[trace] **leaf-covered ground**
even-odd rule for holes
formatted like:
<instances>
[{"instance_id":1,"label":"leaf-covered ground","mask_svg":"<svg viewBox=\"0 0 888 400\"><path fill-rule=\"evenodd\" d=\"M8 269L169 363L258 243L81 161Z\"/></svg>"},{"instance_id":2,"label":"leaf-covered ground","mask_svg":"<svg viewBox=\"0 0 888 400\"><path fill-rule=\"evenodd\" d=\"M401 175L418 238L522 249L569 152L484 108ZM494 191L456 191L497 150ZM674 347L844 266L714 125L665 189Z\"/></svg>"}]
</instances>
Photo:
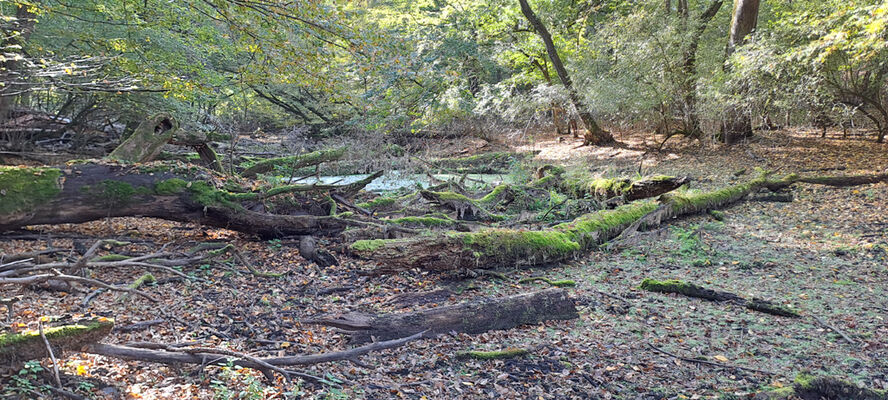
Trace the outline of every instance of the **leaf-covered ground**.
<instances>
[{"instance_id":1,"label":"leaf-covered ground","mask_svg":"<svg viewBox=\"0 0 888 400\"><path fill-rule=\"evenodd\" d=\"M207 283L171 282L144 288L163 300L157 305L138 297L121 300L116 293L103 293L84 308L81 304L86 293L23 290L12 323L17 327L33 327L43 315L94 314L116 318L118 326L161 318L167 322L133 333L113 332L106 343L145 341L171 343L197 341L203 345L228 347L257 356L317 353L348 348L347 336L333 329L299 323L311 317L355 311L379 313L425 308L485 296L501 296L545 288L547 283L518 284L521 278L533 276L575 280L578 286L568 289L580 306L580 318L476 335L456 334L413 342L404 347L363 356L359 363L341 362L305 367L304 372L326 378L328 383L264 382L258 372L221 367L179 369L85 354L67 354L62 370L85 383L70 380L67 388L99 398L361 398L589 398L598 399L746 398L758 391L790 385L796 373L829 374L876 389L888 389L888 286L888 184L835 189L801 184L793 187L794 202L747 201L725 210L723 222L706 215L679 220L562 265L530 269L500 268L509 280L488 276L468 280L414 271L391 276L369 276L358 273L369 265L341 256L342 266L322 269L303 260L293 240L258 241L227 231L150 219L124 218L78 225L37 228L53 239L23 240L2 237L0 252L13 253L47 247L74 248L74 242L106 237L132 240L122 253L143 254L169 243L168 249L185 249L205 241L231 241L261 270L287 274L282 278L256 277L236 263L215 262L183 271L211 280ZM801 132L760 134L753 142L729 148L684 146L646 154L643 150L574 148L577 143L537 142L540 158L581 165L606 175L635 175L644 156L643 172L692 176L695 188L714 188L751 178L754 166L787 172L840 167L844 170L804 172L813 175L881 172L888 168L888 146L857 140L819 139ZM799 311L804 317L795 319L762 314L734 305L642 291L637 287L644 278L687 280L704 286L767 299ZM457 360L457 351L502 349L510 347L527 348L531 355L510 360L478 361ZM144 271L114 270L103 273L105 281L128 284ZM768 371L764 373L682 361L658 352L654 348L687 358ZM814 315L856 340L853 346L815 320ZM23 382L5 376L0 391L11 395ZM444 288L453 292L448 296L416 296ZM18 294L18 287L2 287L0 298Z\"/></svg>"}]
</instances>

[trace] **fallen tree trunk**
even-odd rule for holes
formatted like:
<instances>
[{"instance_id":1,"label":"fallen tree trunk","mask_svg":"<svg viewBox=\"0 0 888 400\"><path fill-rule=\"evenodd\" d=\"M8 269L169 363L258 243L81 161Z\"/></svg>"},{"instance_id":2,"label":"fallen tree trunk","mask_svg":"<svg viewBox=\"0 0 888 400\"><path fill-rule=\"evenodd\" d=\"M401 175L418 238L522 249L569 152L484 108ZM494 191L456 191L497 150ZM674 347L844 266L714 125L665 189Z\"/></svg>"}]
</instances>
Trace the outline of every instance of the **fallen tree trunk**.
<instances>
[{"instance_id":1,"label":"fallen tree trunk","mask_svg":"<svg viewBox=\"0 0 888 400\"><path fill-rule=\"evenodd\" d=\"M792 173L781 179L772 179L764 175L748 182L709 192L680 194L668 193L661 196L658 202L631 203L617 208L583 215L571 222L559 224L547 230L486 229L476 232L449 232L436 235L402 239L358 240L348 248L353 255L377 261L380 265L376 272L385 273L417 268L433 271L448 271L462 269L479 269L518 265L538 265L561 261L579 254L616 237L631 227L660 225L665 220L729 206L757 190L764 188L775 190L789 186L797 182L805 182L845 187L847 182L888 182L888 174L849 177L803 178Z\"/></svg>"},{"instance_id":2,"label":"fallen tree trunk","mask_svg":"<svg viewBox=\"0 0 888 400\"><path fill-rule=\"evenodd\" d=\"M627 202L654 197L674 190L690 182L690 177L675 177L658 175L638 179L618 178L564 177L552 176L552 180L548 185L553 185L563 192L579 198L591 196L603 199L622 198ZM548 180L543 177L539 182Z\"/></svg>"},{"instance_id":3,"label":"fallen tree trunk","mask_svg":"<svg viewBox=\"0 0 888 400\"><path fill-rule=\"evenodd\" d=\"M340 318L316 320L309 322L336 327L349 331L352 336L352 342L361 343L377 340L385 340L419 332L428 332L428 334L440 334L454 331L463 333L476 334L492 330L510 329L520 325L535 324L550 320L566 320L579 317L574 303L563 289L549 289L541 291L497 298L490 298L405 313L374 316L359 314L350 314Z\"/></svg>"},{"instance_id":4,"label":"fallen tree trunk","mask_svg":"<svg viewBox=\"0 0 888 400\"><path fill-rule=\"evenodd\" d=\"M66 350L79 350L85 346L97 342L110 333L114 325L113 320L91 320L75 324L44 329L44 335L52 347L54 355ZM0 335L0 365L11 365L27 360L43 358L49 355L46 344L38 331L32 330L27 330L19 333L8 333Z\"/></svg>"},{"instance_id":5,"label":"fallen tree trunk","mask_svg":"<svg viewBox=\"0 0 888 400\"><path fill-rule=\"evenodd\" d=\"M294 215L265 213L249 210L250 205L270 201L271 197L301 191L354 193L380 174L375 174L367 179L352 184L339 186L319 185L291 185L244 193L232 192L217 188L214 182L219 181L211 171L192 166L158 163L130 166L107 162L91 162L61 167L0 167L0 185L3 194L0 198L0 230L14 229L29 225L71 223L79 223L109 217L136 216L155 217L175 221L192 222L270 237L289 235L328 235L340 232L349 226L368 226L364 222L327 215Z\"/></svg>"},{"instance_id":6,"label":"fallen tree trunk","mask_svg":"<svg viewBox=\"0 0 888 400\"><path fill-rule=\"evenodd\" d=\"M318 151L295 156L266 159L257 163L243 171L240 175L247 178L252 178L260 174L271 172L278 166L288 168L295 170L301 168L317 165L324 162L333 161L341 159L345 152L345 148L338 148Z\"/></svg>"}]
</instances>

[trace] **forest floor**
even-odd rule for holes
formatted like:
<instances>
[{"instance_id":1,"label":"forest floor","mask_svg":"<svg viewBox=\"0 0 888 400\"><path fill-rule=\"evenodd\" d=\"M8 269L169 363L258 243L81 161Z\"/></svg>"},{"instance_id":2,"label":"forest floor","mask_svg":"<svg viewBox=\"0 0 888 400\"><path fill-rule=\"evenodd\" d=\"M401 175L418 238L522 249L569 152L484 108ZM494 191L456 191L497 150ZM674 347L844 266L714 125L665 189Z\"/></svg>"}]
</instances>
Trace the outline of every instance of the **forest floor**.
<instances>
[{"instance_id":1,"label":"forest floor","mask_svg":"<svg viewBox=\"0 0 888 400\"><path fill-rule=\"evenodd\" d=\"M82 224L33 228L53 239L21 240L0 237L0 253L14 253L48 247L73 248L74 242L117 237L133 242L123 253L144 254L168 244L168 249L185 249L205 241L230 241L261 270L287 274L281 278L263 278L215 262L187 271L209 282L174 282L143 288L163 301L156 305L136 296L124 300L107 292L82 308L83 293L24 290L12 323L30 327L43 315L93 314L116 318L117 326L164 318L164 323L132 333L112 332L105 343L198 341L204 345L228 347L257 356L319 353L349 348L347 336L334 329L298 323L308 318L351 311L378 313L419 309L485 296L501 296L542 289L546 283L518 284L519 279L531 276L576 280L569 294L580 302L580 318L475 335L455 334L412 342L401 348L361 356L360 363L338 362L305 367L304 372L327 378L328 383L264 382L258 372L224 367L176 368L86 354L67 354L61 370L81 380L78 391L99 398L185 399L234 398L246 399L315 397L337 399L444 398L713 399L748 398L757 391L789 385L800 371L832 375L876 389L888 389L888 231L888 184L847 188L795 185L793 202L744 201L726 210L723 222L704 215L683 219L564 264L532 269L500 268L507 281L488 276L468 280L416 271L380 276L359 275L366 263L340 255L340 266L322 269L300 257L296 240L257 241L230 231L144 218L121 218ZM578 143L549 137L515 150L542 150L537 158L583 165L602 173L635 175L643 156L643 174L690 175L695 188L715 188L752 178L755 166L787 173L812 169L845 167L842 171L807 172L820 175L882 172L888 167L888 146L861 140L821 139L812 132L764 132L749 142L732 147L688 145L672 146L657 154L635 149L643 138L626 137L627 148L575 148ZM757 313L735 305L643 291L637 288L644 278L681 279L709 287L767 299L797 309L804 317L796 319ZM509 347L530 348L530 356L506 360L466 361L454 357L459 350L499 350ZM756 372L683 361L656 351L654 347L682 357L766 371ZM127 284L144 271L115 270L104 280ZM856 339L853 346L815 320L815 316ZM6 376L0 383L0 392L13 390L22 382ZM445 288L453 293L441 296L411 296ZM0 298L16 294L15 288L3 287Z\"/></svg>"}]
</instances>

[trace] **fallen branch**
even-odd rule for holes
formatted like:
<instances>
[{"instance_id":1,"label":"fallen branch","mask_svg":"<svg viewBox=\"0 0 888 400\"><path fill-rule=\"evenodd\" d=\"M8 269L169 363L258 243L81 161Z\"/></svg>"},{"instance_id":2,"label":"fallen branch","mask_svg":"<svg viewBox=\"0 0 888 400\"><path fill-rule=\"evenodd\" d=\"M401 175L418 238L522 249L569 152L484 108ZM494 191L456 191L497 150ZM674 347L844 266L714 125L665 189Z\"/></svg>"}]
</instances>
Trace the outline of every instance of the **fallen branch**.
<instances>
[{"instance_id":1,"label":"fallen branch","mask_svg":"<svg viewBox=\"0 0 888 400\"><path fill-rule=\"evenodd\" d=\"M655 351L680 360L688 362L713 366L728 369L734 369L770 375L776 375L776 373L769 371L746 367L725 364L704 360L694 358L684 357L671 353L656 347L648 342L649 348Z\"/></svg>"},{"instance_id":2,"label":"fallen branch","mask_svg":"<svg viewBox=\"0 0 888 400\"><path fill-rule=\"evenodd\" d=\"M828 329L829 329L838 334L847 342L852 345L856 345L858 343L851 338L841 330L840 330L834 326L829 324L819 317L815 315L812 315L813 320L814 319L821 325Z\"/></svg>"},{"instance_id":3,"label":"fallen branch","mask_svg":"<svg viewBox=\"0 0 888 400\"><path fill-rule=\"evenodd\" d=\"M412 341L422 338L426 332L419 332L410 336L382 342L377 342L343 351L310 355L268 358L242 357L238 353L217 349L212 349L212 353L198 351L178 350L174 351L149 349L97 343L88 346L83 350L89 353L129 360L151 362L174 365L179 364L214 365L225 365L229 363L243 367L261 370L268 365L276 367L306 365L354 359L368 353L402 346ZM202 350L209 350L205 348L195 348Z\"/></svg>"},{"instance_id":4,"label":"fallen branch","mask_svg":"<svg viewBox=\"0 0 888 400\"><path fill-rule=\"evenodd\" d=\"M709 289L690 283L678 280L673 280L659 281L652 279L645 279L640 286L641 289L653 292L666 293L674 293L707 300L721 302L728 302L740 305L752 310L779 316L792 317L799 317L800 315L795 311L786 307L778 305L768 301L755 298L748 300L734 293Z\"/></svg>"}]
</instances>

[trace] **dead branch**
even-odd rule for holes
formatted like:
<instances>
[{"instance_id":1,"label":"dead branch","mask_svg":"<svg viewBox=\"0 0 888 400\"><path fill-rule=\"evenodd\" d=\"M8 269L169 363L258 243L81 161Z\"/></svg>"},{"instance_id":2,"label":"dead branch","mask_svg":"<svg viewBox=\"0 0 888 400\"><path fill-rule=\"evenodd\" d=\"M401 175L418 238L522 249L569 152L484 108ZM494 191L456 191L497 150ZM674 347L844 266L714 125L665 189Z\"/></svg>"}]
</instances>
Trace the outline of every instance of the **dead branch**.
<instances>
[{"instance_id":1,"label":"dead branch","mask_svg":"<svg viewBox=\"0 0 888 400\"><path fill-rule=\"evenodd\" d=\"M671 353L656 347L648 342L647 346L651 349L655 351L680 360L688 362L713 366L721 368L742 370L769 375L776 375L776 373L769 371L746 367L725 364L704 360L694 358L684 357Z\"/></svg>"}]
</instances>

